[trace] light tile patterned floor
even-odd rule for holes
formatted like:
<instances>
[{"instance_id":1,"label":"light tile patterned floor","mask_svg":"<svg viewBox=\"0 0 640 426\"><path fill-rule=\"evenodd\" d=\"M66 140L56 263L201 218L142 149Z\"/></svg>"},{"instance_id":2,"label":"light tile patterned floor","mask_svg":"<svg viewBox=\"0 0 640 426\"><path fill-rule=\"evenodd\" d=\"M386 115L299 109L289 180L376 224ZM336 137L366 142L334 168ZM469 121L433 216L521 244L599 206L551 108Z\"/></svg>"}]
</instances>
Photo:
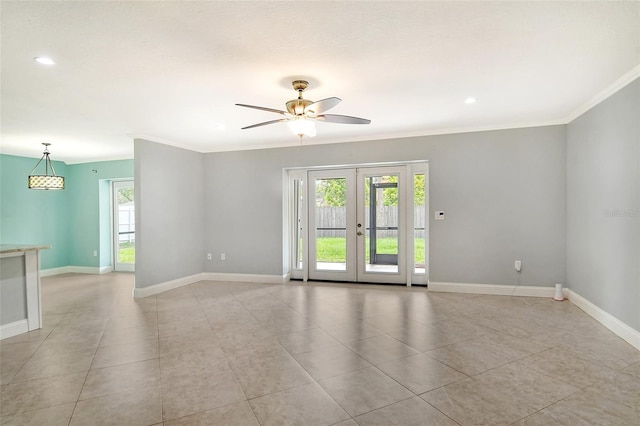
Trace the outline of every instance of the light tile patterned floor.
<instances>
[{"instance_id":1,"label":"light tile patterned floor","mask_svg":"<svg viewBox=\"0 0 640 426\"><path fill-rule=\"evenodd\" d=\"M203 282L140 300L131 299L133 274L65 275L43 279L44 329L0 341L1 425L394 425L463 425L488 424L545 425L640 425L640 353L568 302L556 302L550 299L430 293L423 288L290 283L283 285L213 282Z\"/></svg>"}]
</instances>

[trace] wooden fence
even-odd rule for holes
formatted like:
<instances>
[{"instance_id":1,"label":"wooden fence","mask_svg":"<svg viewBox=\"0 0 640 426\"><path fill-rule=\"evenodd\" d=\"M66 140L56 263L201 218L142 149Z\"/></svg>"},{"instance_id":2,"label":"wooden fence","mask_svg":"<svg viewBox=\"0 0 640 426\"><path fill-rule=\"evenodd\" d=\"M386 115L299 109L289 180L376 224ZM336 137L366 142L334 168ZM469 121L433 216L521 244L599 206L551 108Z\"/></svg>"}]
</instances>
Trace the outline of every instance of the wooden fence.
<instances>
[{"instance_id":1,"label":"wooden fence","mask_svg":"<svg viewBox=\"0 0 640 426\"><path fill-rule=\"evenodd\" d=\"M320 228L318 234L318 238L345 237L346 233L346 207L316 207L316 228ZM380 206L377 216L377 226L382 227L393 227L398 225L398 209L394 206ZM424 209L416 209L414 214L415 218L415 227L418 229L424 229L425 225L425 214ZM396 236L396 231L390 230L378 230L378 238L392 237ZM369 229L369 215L365 214L365 227ZM415 231L417 233L423 231Z\"/></svg>"}]
</instances>

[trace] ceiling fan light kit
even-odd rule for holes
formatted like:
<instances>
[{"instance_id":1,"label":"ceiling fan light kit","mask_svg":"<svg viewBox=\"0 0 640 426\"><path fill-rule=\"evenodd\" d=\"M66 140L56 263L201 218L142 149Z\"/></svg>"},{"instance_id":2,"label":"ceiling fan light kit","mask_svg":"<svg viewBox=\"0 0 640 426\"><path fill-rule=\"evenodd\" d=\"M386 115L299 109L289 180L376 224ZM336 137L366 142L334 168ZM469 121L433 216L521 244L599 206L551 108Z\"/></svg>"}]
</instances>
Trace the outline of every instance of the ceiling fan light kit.
<instances>
[{"instance_id":1,"label":"ceiling fan light kit","mask_svg":"<svg viewBox=\"0 0 640 426\"><path fill-rule=\"evenodd\" d=\"M299 93L297 98L286 102L286 111L263 107L245 104L235 104L238 106L282 114L284 118L263 122L241 128L248 129L281 122L286 122L291 131L302 139L305 136L310 137L314 137L317 133L315 125L315 121L323 121L332 123L355 124L370 124L370 120L361 118L341 115L329 114L322 114L326 111L336 106L342 99L335 97L323 99L315 102L303 98L303 93L310 84L304 80L294 80L292 83L293 88Z\"/></svg>"},{"instance_id":2,"label":"ceiling fan light kit","mask_svg":"<svg viewBox=\"0 0 640 426\"><path fill-rule=\"evenodd\" d=\"M287 125L293 134L297 135L301 138L305 136L310 137L316 137L317 133L316 127L314 122L310 120L303 118L297 118L293 120L287 121Z\"/></svg>"}]
</instances>

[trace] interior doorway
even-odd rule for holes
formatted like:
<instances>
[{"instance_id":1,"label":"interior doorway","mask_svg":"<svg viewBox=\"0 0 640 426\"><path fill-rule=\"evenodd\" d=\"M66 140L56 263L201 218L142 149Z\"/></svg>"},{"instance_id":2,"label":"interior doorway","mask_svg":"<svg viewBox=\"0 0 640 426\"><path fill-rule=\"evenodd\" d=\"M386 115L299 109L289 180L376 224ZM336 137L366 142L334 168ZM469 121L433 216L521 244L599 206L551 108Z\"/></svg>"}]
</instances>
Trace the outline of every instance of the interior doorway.
<instances>
[{"instance_id":1,"label":"interior doorway","mask_svg":"<svg viewBox=\"0 0 640 426\"><path fill-rule=\"evenodd\" d=\"M122 181L113 181L112 185L113 203L112 201L113 210L112 214L113 220L113 257L114 271L133 272L135 269L135 206L134 181L130 180Z\"/></svg>"}]
</instances>

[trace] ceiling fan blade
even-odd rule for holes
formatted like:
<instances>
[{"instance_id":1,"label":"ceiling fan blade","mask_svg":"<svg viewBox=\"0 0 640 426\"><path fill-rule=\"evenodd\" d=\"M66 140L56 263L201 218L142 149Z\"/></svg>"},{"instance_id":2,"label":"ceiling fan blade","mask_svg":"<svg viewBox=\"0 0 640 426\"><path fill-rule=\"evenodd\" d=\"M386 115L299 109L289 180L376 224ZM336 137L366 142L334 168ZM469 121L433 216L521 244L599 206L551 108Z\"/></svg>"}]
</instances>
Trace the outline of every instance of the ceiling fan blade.
<instances>
[{"instance_id":1,"label":"ceiling fan blade","mask_svg":"<svg viewBox=\"0 0 640 426\"><path fill-rule=\"evenodd\" d=\"M280 122L284 122L289 120L285 119L276 119L278 120L273 120L265 122L259 123L241 128L241 130L253 128L267 125L274 124Z\"/></svg>"},{"instance_id":2,"label":"ceiling fan blade","mask_svg":"<svg viewBox=\"0 0 640 426\"><path fill-rule=\"evenodd\" d=\"M257 106L244 104L235 104L235 105L243 107L261 110L285 115L288 112L284 111L270 108Z\"/></svg>"},{"instance_id":3,"label":"ceiling fan blade","mask_svg":"<svg viewBox=\"0 0 640 426\"><path fill-rule=\"evenodd\" d=\"M322 121L334 123L353 124L370 124L372 120L355 117L342 115L328 114L320 115L315 118Z\"/></svg>"},{"instance_id":4,"label":"ceiling fan blade","mask_svg":"<svg viewBox=\"0 0 640 426\"><path fill-rule=\"evenodd\" d=\"M340 103L342 99L335 97L332 97L324 99L315 102L309 105L305 110L305 112L315 115L320 114L334 107Z\"/></svg>"}]
</instances>

